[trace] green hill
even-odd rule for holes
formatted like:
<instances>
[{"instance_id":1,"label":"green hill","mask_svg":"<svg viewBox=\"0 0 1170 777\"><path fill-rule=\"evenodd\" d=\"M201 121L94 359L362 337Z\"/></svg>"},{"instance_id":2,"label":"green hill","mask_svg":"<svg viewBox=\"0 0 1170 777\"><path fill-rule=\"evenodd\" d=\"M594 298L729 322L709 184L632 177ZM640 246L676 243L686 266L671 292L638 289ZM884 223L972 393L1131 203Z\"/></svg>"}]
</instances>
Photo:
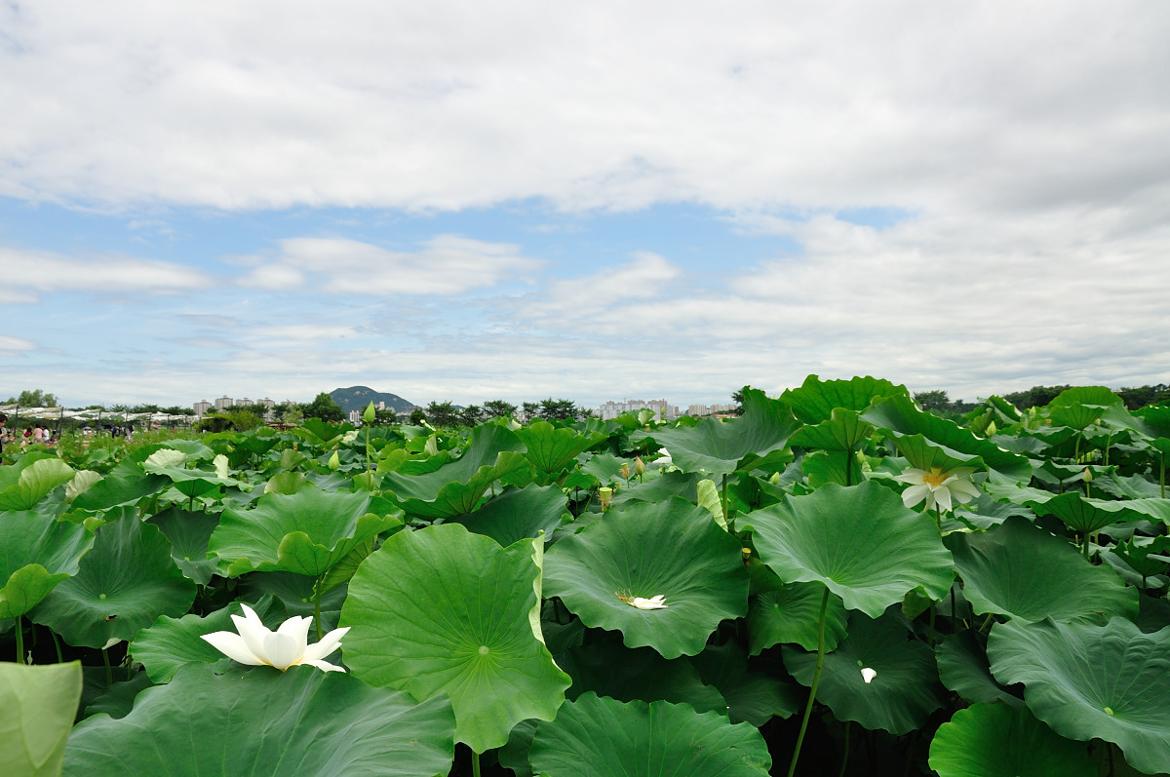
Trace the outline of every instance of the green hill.
<instances>
[{"instance_id":1,"label":"green hill","mask_svg":"<svg viewBox=\"0 0 1170 777\"><path fill-rule=\"evenodd\" d=\"M398 413L408 412L414 409L415 405L407 400L395 394L378 392L366 386L355 386L346 388L338 388L330 392L330 396L343 411L347 413L354 410L364 410L371 401L377 406L379 402L384 402L387 409L391 409Z\"/></svg>"}]
</instances>

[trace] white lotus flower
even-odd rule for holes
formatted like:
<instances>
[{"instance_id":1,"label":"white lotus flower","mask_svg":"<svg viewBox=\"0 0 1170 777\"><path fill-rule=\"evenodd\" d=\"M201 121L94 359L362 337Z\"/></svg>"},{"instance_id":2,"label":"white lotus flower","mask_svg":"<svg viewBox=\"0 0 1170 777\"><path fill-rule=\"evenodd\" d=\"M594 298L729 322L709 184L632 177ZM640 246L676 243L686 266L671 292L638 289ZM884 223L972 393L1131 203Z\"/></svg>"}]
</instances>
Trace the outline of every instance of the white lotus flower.
<instances>
[{"instance_id":1,"label":"white lotus flower","mask_svg":"<svg viewBox=\"0 0 1170 777\"><path fill-rule=\"evenodd\" d=\"M649 598L637 597L633 597L626 602L631 606L643 610L663 609L670 607L664 602L665 596L660 594Z\"/></svg>"},{"instance_id":2,"label":"white lotus flower","mask_svg":"<svg viewBox=\"0 0 1170 777\"><path fill-rule=\"evenodd\" d=\"M342 441L347 444L351 444L357 440L358 436L358 430L352 430L345 433L342 438Z\"/></svg>"},{"instance_id":3,"label":"white lotus flower","mask_svg":"<svg viewBox=\"0 0 1170 777\"><path fill-rule=\"evenodd\" d=\"M971 468L961 468L945 471L938 467L933 467L928 471L910 467L894 479L911 485L901 493L905 507L913 507L925 499L928 512L937 505L944 511L951 511L954 503L964 503L978 496L980 492L970 479L970 475L975 471Z\"/></svg>"},{"instance_id":4,"label":"white lotus flower","mask_svg":"<svg viewBox=\"0 0 1170 777\"><path fill-rule=\"evenodd\" d=\"M213 460L213 466L218 477L226 479L230 476L230 467L228 458L222 454L217 454Z\"/></svg>"},{"instance_id":5,"label":"white lotus flower","mask_svg":"<svg viewBox=\"0 0 1170 777\"><path fill-rule=\"evenodd\" d=\"M871 683L873 679L877 676L877 671L869 667L863 667L860 671L863 680L867 685Z\"/></svg>"},{"instance_id":6,"label":"white lotus flower","mask_svg":"<svg viewBox=\"0 0 1170 777\"><path fill-rule=\"evenodd\" d=\"M322 660L338 649L349 627L336 629L328 633L319 641L311 645L307 644L308 631L312 623L312 618L295 616L284 621L275 632L266 628L257 615L247 604L240 604L245 617L231 615L239 634L223 631L202 635L203 639L230 658L240 663L252 666L267 665L283 671L292 666L306 664L327 672L345 672L344 668Z\"/></svg>"}]
</instances>

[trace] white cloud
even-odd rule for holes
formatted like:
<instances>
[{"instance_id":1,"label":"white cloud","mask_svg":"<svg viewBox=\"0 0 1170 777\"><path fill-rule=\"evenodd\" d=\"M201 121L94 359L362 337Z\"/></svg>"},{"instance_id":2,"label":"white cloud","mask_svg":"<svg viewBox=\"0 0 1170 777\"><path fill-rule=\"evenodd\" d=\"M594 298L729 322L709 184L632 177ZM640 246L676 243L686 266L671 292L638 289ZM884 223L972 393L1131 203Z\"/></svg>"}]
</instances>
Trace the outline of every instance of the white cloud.
<instances>
[{"instance_id":1,"label":"white cloud","mask_svg":"<svg viewBox=\"0 0 1170 777\"><path fill-rule=\"evenodd\" d=\"M592 316L598 309L633 300L660 297L667 289L667 284L680 276L680 269L660 255L649 251L638 251L633 254L630 261L618 267L607 267L585 276L561 280L554 280L525 300L523 314L537 316L552 316L565 318L573 316Z\"/></svg>"},{"instance_id":2,"label":"white cloud","mask_svg":"<svg viewBox=\"0 0 1170 777\"><path fill-rule=\"evenodd\" d=\"M31 341L22 338L0 335L0 352L14 352L29 351L35 348L35 344Z\"/></svg>"},{"instance_id":3,"label":"white cloud","mask_svg":"<svg viewBox=\"0 0 1170 777\"><path fill-rule=\"evenodd\" d=\"M350 326L319 324L291 324L260 327L254 331L255 336L263 339L289 341L297 343L321 340L336 340L352 338L358 335L357 330Z\"/></svg>"},{"instance_id":4,"label":"white cloud","mask_svg":"<svg viewBox=\"0 0 1170 777\"><path fill-rule=\"evenodd\" d=\"M0 277L6 287L0 297L0 301L15 302L34 302L37 292L70 291L112 292L149 291L165 293L199 289L210 285L210 279L197 270L175 264L115 256L99 256L88 259L66 257L50 252L21 250L0 246Z\"/></svg>"},{"instance_id":5,"label":"white cloud","mask_svg":"<svg viewBox=\"0 0 1170 777\"><path fill-rule=\"evenodd\" d=\"M510 280L527 281L540 263L523 255L517 245L482 241L451 235L441 235L425 241L416 251L398 251L351 239L302 237L282 240L279 258L275 262L258 268L240 282L244 285L270 289L289 289L303 285L311 274L320 277L320 288L326 292L344 294L381 295L394 293L418 295L452 295Z\"/></svg>"},{"instance_id":6,"label":"white cloud","mask_svg":"<svg viewBox=\"0 0 1170 777\"><path fill-rule=\"evenodd\" d=\"M45 0L0 7L6 45L0 49L0 103L10 107L0 130L0 193L110 204L170 202L236 209L298 204L456 209L530 197L545 197L565 207L635 207L663 200L698 201L725 208L883 206L1000 212L1166 199L1170 99L1162 74L1170 71L1170 6L1145 0L1032 2L1007 8L995 3L917 2L780 4L757 0L717 11L706 5L611 0L567 6L528 2L392 4L364 1L164 4L148 9L130 0L91 4Z\"/></svg>"}]
</instances>

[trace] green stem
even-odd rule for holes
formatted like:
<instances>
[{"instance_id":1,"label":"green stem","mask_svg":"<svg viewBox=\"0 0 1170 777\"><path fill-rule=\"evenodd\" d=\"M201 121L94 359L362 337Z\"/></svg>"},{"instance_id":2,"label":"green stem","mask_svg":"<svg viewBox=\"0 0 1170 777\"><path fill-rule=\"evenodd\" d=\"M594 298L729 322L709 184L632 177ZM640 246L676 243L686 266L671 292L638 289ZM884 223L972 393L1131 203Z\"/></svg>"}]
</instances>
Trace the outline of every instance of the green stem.
<instances>
[{"instance_id":1,"label":"green stem","mask_svg":"<svg viewBox=\"0 0 1170 777\"><path fill-rule=\"evenodd\" d=\"M851 447L847 447L845 451L845 486L847 487L852 485L851 479L852 461L853 451Z\"/></svg>"},{"instance_id":2,"label":"green stem","mask_svg":"<svg viewBox=\"0 0 1170 777\"><path fill-rule=\"evenodd\" d=\"M1089 543L1089 533L1086 531L1082 533L1082 553L1083 557L1087 560L1089 559L1089 551L1088 547Z\"/></svg>"},{"instance_id":3,"label":"green stem","mask_svg":"<svg viewBox=\"0 0 1170 777\"><path fill-rule=\"evenodd\" d=\"M314 598L314 621L316 638L319 642L322 637L323 633L321 625L321 614L320 595L318 592Z\"/></svg>"},{"instance_id":4,"label":"green stem","mask_svg":"<svg viewBox=\"0 0 1170 777\"><path fill-rule=\"evenodd\" d=\"M846 721L844 740L843 753L841 765L840 769L838 773L838 777L844 777L848 766L850 750L851 730L851 723Z\"/></svg>"},{"instance_id":5,"label":"green stem","mask_svg":"<svg viewBox=\"0 0 1170 777\"><path fill-rule=\"evenodd\" d=\"M1160 489L1160 498L1166 498L1166 457L1164 452L1160 452L1160 477L1159 481Z\"/></svg>"},{"instance_id":6,"label":"green stem","mask_svg":"<svg viewBox=\"0 0 1170 777\"><path fill-rule=\"evenodd\" d=\"M936 525L941 534L941 508L936 502L935 507L935 511Z\"/></svg>"},{"instance_id":7,"label":"green stem","mask_svg":"<svg viewBox=\"0 0 1170 777\"><path fill-rule=\"evenodd\" d=\"M988 626L992 623L993 618L993 614L988 614L982 625L980 626L979 631L981 633L986 630Z\"/></svg>"},{"instance_id":8,"label":"green stem","mask_svg":"<svg viewBox=\"0 0 1170 777\"><path fill-rule=\"evenodd\" d=\"M22 616L18 615L15 619L16 658L18 664L25 664L24 652Z\"/></svg>"},{"instance_id":9,"label":"green stem","mask_svg":"<svg viewBox=\"0 0 1170 777\"><path fill-rule=\"evenodd\" d=\"M827 607L829 591L827 586L823 592L818 623L818 647L816 663L809 694L798 735L787 773L787 777L794 777L802 746L807 730L820 681L825 659L825 632L827 616Z\"/></svg>"},{"instance_id":10,"label":"green stem","mask_svg":"<svg viewBox=\"0 0 1170 777\"><path fill-rule=\"evenodd\" d=\"M101 652L102 654L103 662L107 684L108 685L112 686L113 682L112 665L111 667L107 648L102 648Z\"/></svg>"},{"instance_id":11,"label":"green stem","mask_svg":"<svg viewBox=\"0 0 1170 777\"><path fill-rule=\"evenodd\" d=\"M58 663L64 663L62 651L59 640L55 632L50 628L50 633L54 646Z\"/></svg>"},{"instance_id":12,"label":"green stem","mask_svg":"<svg viewBox=\"0 0 1170 777\"><path fill-rule=\"evenodd\" d=\"M473 777L481 777L481 772L480 755L478 752L472 751L472 767Z\"/></svg>"},{"instance_id":13,"label":"green stem","mask_svg":"<svg viewBox=\"0 0 1170 777\"><path fill-rule=\"evenodd\" d=\"M730 517L728 509L728 496L727 492L728 484L728 477L725 473L722 477L721 497L724 520L730 523Z\"/></svg>"}]
</instances>

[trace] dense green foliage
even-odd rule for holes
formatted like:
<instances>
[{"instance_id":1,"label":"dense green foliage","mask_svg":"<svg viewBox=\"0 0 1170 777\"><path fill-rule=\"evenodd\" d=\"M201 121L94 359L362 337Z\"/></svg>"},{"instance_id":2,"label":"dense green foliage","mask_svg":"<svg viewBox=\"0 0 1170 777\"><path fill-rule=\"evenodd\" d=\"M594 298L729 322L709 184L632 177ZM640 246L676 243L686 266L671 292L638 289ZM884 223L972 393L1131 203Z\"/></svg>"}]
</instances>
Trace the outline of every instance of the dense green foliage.
<instances>
[{"instance_id":1,"label":"dense green foliage","mask_svg":"<svg viewBox=\"0 0 1170 777\"><path fill-rule=\"evenodd\" d=\"M927 412L902 386L870 377L828 382L813 376L777 399L745 387L739 417L658 423L631 415L600 422L555 399L524 409L543 419L517 425L506 403L451 410L450 427L389 423L368 406L362 429L316 417L290 429L259 428L18 452L0 474L0 648L12 660L0 667L0 774L88 775L444 775L497 774L612 777L913 774L947 777L1170 773L1170 501L1165 494L1170 405L1136 409L1104 387L1070 388L1027 410L996 396L959 414ZM249 616L274 629L349 630L328 660L348 673L236 663L200 637L238 627Z\"/></svg>"}]
</instances>

